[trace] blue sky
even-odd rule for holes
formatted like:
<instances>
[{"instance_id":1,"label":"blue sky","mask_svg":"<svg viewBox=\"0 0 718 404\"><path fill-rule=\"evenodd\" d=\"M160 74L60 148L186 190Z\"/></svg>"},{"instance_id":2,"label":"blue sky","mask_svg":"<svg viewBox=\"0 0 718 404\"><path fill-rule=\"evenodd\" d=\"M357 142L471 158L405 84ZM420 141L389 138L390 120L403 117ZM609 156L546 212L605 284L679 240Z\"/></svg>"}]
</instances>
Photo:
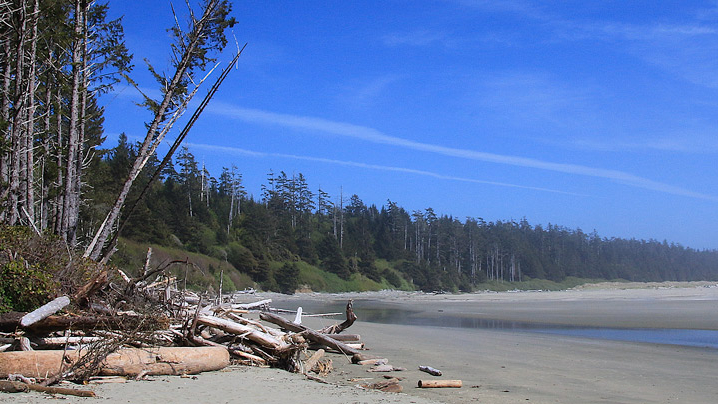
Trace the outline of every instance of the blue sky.
<instances>
[{"instance_id":1,"label":"blue sky","mask_svg":"<svg viewBox=\"0 0 718 404\"><path fill-rule=\"evenodd\" d=\"M488 221L526 218L532 225L552 223L609 237L665 240L700 249L718 249L718 2L705 1L576 1L388 0L384 1L235 1L233 14L239 22L232 31L239 44L249 43L239 62L185 142L192 152L217 178L223 167L238 166L247 191L258 197L268 172L303 173L314 190L320 187L337 198L341 186L346 197L357 193L366 204L384 205L389 198L410 211L428 208L457 218L480 217ZM124 17L127 45L136 58L133 76L147 90L155 87L141 60L147 58L159 69L167 70L170 41L165 29L174 23L168 1L110 1L110 15ZM121 87L103 98L109 148L121 131L136 141L141 136L149 113L132 104L140 99L133 88ZM219 59L227 63L236 47L233 43ZM184 12L184 1L174 1L175 10Z\"/></svg>"}]
</instances>

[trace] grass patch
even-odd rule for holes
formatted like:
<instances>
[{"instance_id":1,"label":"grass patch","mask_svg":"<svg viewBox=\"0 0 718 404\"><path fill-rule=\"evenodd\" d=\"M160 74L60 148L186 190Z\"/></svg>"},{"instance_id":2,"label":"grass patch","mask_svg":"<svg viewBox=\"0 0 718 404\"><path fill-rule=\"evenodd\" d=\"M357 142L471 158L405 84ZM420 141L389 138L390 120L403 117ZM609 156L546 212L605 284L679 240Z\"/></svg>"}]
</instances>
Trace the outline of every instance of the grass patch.
<instances>
[{"instance_id":1,"label":"grass patch","mask_svg":"<svg viewBox=\"0 0 718 404\"><path fill-rule=\"evenodd\" d=\"M190 252L177 248L137 242L122 238L118 246L118 251L112 258L112 263L125 271L130 276L138 276L143 269L145 262L148 246L153 248L150 268L155 268L171 261L187 261L190 265L180 264L175 264L168 268L168 272L177 277L179 287L199 291L219 291L220 274L223 274L223 292L230 292L256 286L249 276L240 272L231 264L224 260L194 252Z\"/></svg>"}]
</instances>

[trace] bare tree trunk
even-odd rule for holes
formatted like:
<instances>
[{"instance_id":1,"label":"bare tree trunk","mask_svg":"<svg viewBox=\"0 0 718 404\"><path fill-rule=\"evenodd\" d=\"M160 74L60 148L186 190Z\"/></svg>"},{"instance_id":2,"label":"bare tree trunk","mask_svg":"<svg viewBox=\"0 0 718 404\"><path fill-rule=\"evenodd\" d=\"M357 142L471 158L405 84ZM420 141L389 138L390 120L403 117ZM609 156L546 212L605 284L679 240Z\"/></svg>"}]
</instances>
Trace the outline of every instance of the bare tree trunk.
<instances>
[{"instance_id":1,"label":"bare tree trunk","mask_svg":"<svg viewBox=\"0 0 718 404\"><path fill-rule=\"evenodd\" d=\"M26 171L25 176L26 185L25 190L25 198L28 216L28 219L34 227L35 217L34 178L34 141L35 115L36 105L35 101L36 73L36 61L39 13L39 0L35 0L33 8L32 29L32 36L30 44L30 59L29 72L28 91L29 103L27 111L26 149L25 166Z\"/></svg>"},{"instance_id":2,"label":"bare tree trunk","mask_svg":"<svg viewBox=\"0 0 718 404\"><path fill-rule=\"evenodd\" d=\"M83 36L85 23L84 18L86 14L86 0L75 0L75 24L74 29L77 40L74 45L72 58L73 70L70 106L70 121L68 135L68 146L66 170L64 188L64 198L62 212L62 222L60 230L60 234L69 245L74 245L76 241L77 211L77 192L75 188L80 146L79 142L80 102L81 83L84 83L82 67L82 45L79 39Z\"/></svg>"},{"instance_id":3,"label":"bare tree trunk","mask_svg":"<svg viewBox=\"0 0 718 404\"><path fill-rule=\"evenodd\" d=\"M11 42L8 33L7 37L2 37L2 51L0 59L3 72L2 97L0 100L1 104L0 109L0 119L6 123L10 121L10 99L11 77ZM8 189L6 185L9 180L9 153L3 150L0 153L0 200L6 197L5 193ZM0 141L3 144L11 139L7 130L3 130L0 136ZM0 208L0 221L5 221L5 210Z\"/></svg>"},{"instance_id":4,"label":"bare tree trunk","mask_svg":"<svg viewBox=\"0 0 718 404\"><path fill-rule=\"evenodd\" d=\"M15 91L13 103L13 112L10 123L11 127L11 149L9 173L8 204L9 213L8 222L11 225L15 225L19 219L19 213L18 206L20 202L20 176L21 162L25 145L21 142L22 138L22 122L25 110L23 86L24 60L24 46L26 30L26 12L24 4L17 11L17 42L15 50Z\"/></svg>"},{"instance_id":5,"label":"bare tree trunk","mask_svg":"<svg viewBox=\"0 0 718 404\"><path fill-rule=\"evenodd\" d=\"M83 255L96 261L100 257L105 244L108 239L117 220L133 183L140 173L164 135L158 133L158 129L165 120L165 115L169 110L176 92L192 61L196 49L204 41L203 30L208 23L214 9L217 5L217 1L213 0L206 5L201 19L193 21L192 32L185 35L184 39L189 41L183 49L182 57L177 64L175 74L166 89L163 100L159 104L153 121L149 126L146 136L137 153L137 157L123 186L115 202ZM160 133L166 133L173 122L166 124L164 130Z\"/></svg>"},{"instance_id":6,"label":"bare tree trunk","mask_svg":"<svg viewBox=\"0 0 718 404\"><path fill-rule=\"evenodd\" d=\"M58 85L56 97L57 103L56 117L57 137L55 148L56 152L57 177L55 185L59 188L64 184L63 175L63 160L61 152L63 145L63 135L62 124L63 114L61 89ZM61 191L57 195L53 204L53 229L55 234L60 234L60 230L62 225L62 207L64 204L64 197Z\"/></svg>"}]
</instances>

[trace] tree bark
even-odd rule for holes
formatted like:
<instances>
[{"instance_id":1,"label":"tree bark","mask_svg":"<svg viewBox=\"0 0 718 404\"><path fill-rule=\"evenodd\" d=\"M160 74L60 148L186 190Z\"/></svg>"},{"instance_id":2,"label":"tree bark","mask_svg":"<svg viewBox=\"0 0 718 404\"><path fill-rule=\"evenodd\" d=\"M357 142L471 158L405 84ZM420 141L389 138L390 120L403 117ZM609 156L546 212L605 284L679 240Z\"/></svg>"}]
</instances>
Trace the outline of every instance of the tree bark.
<instances>
[{"instance_id":1,"label":"tree bark","mask_svg":"<svg viewBox=\"0 0 718 404\"><path fill-rule=\"evenodd\" d=\"M79 213L79 190L75 189L80 146L80 97L81 87L84 82L83 75L83 48L81 39L84 35L86 22L85 21L87 7L86 0L75 0L75 17L74 30L76 38L73 45L72 62L72 86L70 104L70 120L68 134L68 147L64 191L62 222L60 234L65 241L74 246L76 242L76 234L77 220Z\"/></svg>"}]
</instances>

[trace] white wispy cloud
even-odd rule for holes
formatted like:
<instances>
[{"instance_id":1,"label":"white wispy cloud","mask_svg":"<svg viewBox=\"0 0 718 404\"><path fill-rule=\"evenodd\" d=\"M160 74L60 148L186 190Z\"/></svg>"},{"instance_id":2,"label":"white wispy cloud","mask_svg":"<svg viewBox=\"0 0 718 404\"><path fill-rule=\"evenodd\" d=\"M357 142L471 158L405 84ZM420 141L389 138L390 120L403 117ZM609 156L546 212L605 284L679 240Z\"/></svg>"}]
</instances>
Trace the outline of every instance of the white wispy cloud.
<instances>
[{"instance_id":1,"label":"white wispy cloud","mask_svg":"<svg viewBox=\"0 0 718 404\"><path fill-rule=\"evenodd\" d=\"M656 136L645 139L596 139L582 138L570 141L572 145L580 148L598 151L616 152L629 151L655 151L675 153L694 154L713 154L718 153L718 141L715 137L703 135L695 133L680 134L660 136Z\"/></svg>"},{"instance_id":2,"label":"white wispy cloud","mask_svg":"<svg viewBox=\"0 0 718 404\"><path fill-rule=\"evenodd\" d=\"M592 167L575 164L559 163L524 157L491 153L425 143L387 135L376 129L368 127L314 117L300 116L239 107L227 104L216 103L210 109L212 113L253 123L273 125L305 131L313 131L362 140L368 142L453 157L555 172L606 179L619 182L631 186L676 195L694 198L718 201L718 197L693 191L641 177L624 171Z\"/></svg>"},{"instance_id":3,"label":"white wispy cloud","mask_svg":"<svg viewBox=\"0 0 718 404\"><path fill-rule=\"evenodd\" d=\"M585 194L576 193L547 188L521 185L508 183L475 179L441 174L429 171L413 169L401 167L380 165L318 157L306 156L290 154L260 152L234 147L185 142L185 145L197 149L221 153L224 155L229 154L241 155L259 158L273 157L306 161L337 165L382 171L397 172L422 176L445 180L464 182L530 190L544 192L578 196L590 196Z\"/></svg>"}]
</instances>

